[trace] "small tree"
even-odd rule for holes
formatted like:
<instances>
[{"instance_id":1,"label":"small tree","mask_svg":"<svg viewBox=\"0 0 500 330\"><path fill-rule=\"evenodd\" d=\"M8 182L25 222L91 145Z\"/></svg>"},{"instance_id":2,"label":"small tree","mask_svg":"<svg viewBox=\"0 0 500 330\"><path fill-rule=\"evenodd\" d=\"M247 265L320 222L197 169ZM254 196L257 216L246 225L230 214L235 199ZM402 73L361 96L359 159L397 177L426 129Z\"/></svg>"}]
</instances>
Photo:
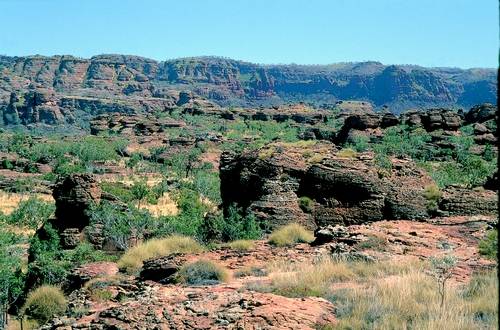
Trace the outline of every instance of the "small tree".
<instances>
[{"instance_id":1,"label":"small tree","mask_svg":"<svg viewBox=\"0 0 500 330\"><path fill-rule=\"evenodd\" d=\"M455 257L451 255L447 255L442 257L430 257L431 268L431 272L432 276L436 279L438 286L438 290L440 297L440 306L442 309L444 305L445 295L446 283L452 276L452 270L455 268L457 261Z\"/></svg>"},{"instance_id":2,"label":"small tree","mask_svg":"<svg viewBox=\"0 0 500 330\"><path fill-rule=\"evenodd\" d=\"M23 253L22 249L17 246L17 240L13 234L0 230L0 329L6 328L7 320L7 311L13 303L15 303L22 293L23 283L23 278L21 270L21 258Z\"/></svg>"},{"instance_id":3,"label":"small tree","mask_svg":"<svg viewBox=\"0 0 500 330\"><path fill-rule=\"evenodd\" d=\"M131 189L132 194L134 197L134 199L138 201L138 206L136 207L140 208L141 204L141 203L148 195L150 190L146 183L147 182L140 180L142 181L135 181Z\"/></svg>"}]
</instances>

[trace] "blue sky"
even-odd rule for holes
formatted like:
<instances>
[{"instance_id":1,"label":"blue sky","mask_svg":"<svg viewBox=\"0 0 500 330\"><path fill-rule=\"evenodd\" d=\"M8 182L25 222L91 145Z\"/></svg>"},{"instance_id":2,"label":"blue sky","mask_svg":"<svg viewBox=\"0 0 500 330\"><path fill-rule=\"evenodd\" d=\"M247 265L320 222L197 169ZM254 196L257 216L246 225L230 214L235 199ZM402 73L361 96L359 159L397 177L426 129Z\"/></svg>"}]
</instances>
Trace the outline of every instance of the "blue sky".
<instances>
[{"instance_id":1,"label":"blue sky","mask_svg":"<svg viewBox=\"0 0 500 330\"><path fill-rule=\"evenodd\" d=\"M206 55L216 55L260 63L282 63L323 64L350 61L376 60L388 64L417 64L427 66L498 67L498 2L494 0L255 0L135 0L0 0L0 54L10 55L46 54L70 54L83 57L106 53L134 54L161 60L179 57Z\"/></svg>"}]
</instances>

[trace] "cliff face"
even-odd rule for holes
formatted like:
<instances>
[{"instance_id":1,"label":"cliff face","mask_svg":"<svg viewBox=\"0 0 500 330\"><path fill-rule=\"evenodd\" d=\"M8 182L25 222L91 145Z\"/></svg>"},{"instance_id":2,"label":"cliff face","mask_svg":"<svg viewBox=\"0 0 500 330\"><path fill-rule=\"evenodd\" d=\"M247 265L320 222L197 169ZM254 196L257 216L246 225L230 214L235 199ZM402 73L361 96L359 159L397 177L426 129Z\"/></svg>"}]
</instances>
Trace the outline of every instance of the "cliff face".
<instances>
[{"instance_id":1,"label":"cliff face","mask_svg":"<svg viewBox=\"0 0 500 330\"><path fill-rule=\"evenodd\" d=\"M414 106L456 105L465 107L484 102L496 103L496 72L491 69L472 69L468 70L436 68L432 69L413 66L385 66L377 62L351 63L316 66L292 65L260 65L216 57L185 58L161 62L135 56L117 55L102 55L86 59L64 56L45 57L41 56L17 57L0 56L0 107L5 124L38 122L55 123L74 121L75 111L87 112L103 103L108 111L134 112L138 110L161 110L179 102L179 90L188 90L222 105L237 105L255 106L264 104L297 101L321 103L333 103L339 100L366 100L378 107L386 105L395 112ZM69 103L75 107L64 107ZM37 96L44 96L38 100Z\"/></svg>"}]
</instances>

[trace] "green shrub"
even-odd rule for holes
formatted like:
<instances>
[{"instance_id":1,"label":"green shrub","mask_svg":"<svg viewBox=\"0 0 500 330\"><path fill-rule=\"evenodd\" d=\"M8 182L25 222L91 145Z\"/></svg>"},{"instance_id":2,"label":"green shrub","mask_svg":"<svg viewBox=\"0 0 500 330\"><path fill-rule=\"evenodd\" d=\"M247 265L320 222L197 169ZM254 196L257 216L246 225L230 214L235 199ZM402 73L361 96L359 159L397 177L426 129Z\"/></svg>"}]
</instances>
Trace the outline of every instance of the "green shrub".
<instances>
[{"instance_id":1,"label":"green shrub","mask_svg":"<svg viewBox=\"0 0 500 330\"><path fill-rule=\"evenodd\" d=\"M176 277L177 282L186 284L191 285L203 285L216 284L220 282L226 282L229 278L229 274L227 270L211 261L205 260L200 260L195 262L188 264L182 267L179 271Z\"/></svg>"},{"instance_id":2,"label":"green shrub","mask_svg":"<svg viewBox=\"0 0 500 330\"><path fill-rule=\"evenodd\" d=\"M298 224L290 224L276 230L270 235L269 240L270 243L277 246L289 246L298 243L309 243L313 241L314 237L313 233L309 231L302 226Z\"/></svg>"},{"instance_id":3,"label":"green shrub","mask_svg":"<svg viewBox=\"0 0 500 330\"><path fill-rule=\"evenodd\" d=\"M479 243L479 253L484 256L490 259L497 260L498 242L498 231L495 229L491 229L493 230L488 231L485 236Z\"/></svg>"},{"instance_id":4,"label":"green shrub","mask_svg":"<svg viewBox=\"0 0 500 330\"><path fill-rule=\"evenodd\" d=\"M308 197L307 196L303 196L299 198L299 206L304 212L308 213L312 213L312 212L314 208L314 201Z\"/></svg>"},{"instance_id":5,"label":"green shrub","mask_svg":"<svg viewBox=\"0 0 500 330\"><path fill-rule=\"evenodd\" d=\"M243 216L242 211L232 204L228 209L228 214L223 223L222 232L222 239L225 241L232 241L240 239L259 239L262 235L262 231L254 215L251 213Z\"/></svg>"},{"instance_id":6,"label":"green shrub","mask_svg":"<svg viewBox=\"0 0 500 330\"><path fill-rule=\"evenodd\" d=\"M14 211L6 218L8 223L14 225L25 226L35 230L39 228L54 212L55 208L54 204L45 202L41 200L31 196L28 200L22 201Z\"/></svg>"},{"instance_id":7,"label":"green shrub","mask_svg":"<svg viewBox=\"0 0 500 330\"><path fill-rule=\"evenodd\" d=\"M363 152L367 150L369 146L369 138L365 136L354 136L353 139L353 144L349 146L351 148L358 152Z\"/></svg>"},{"instance_id":8,"label":"green shrub","mask_svg":"<svg viewBox=\"0 0 500 330\"><path fill-rule=\"evenodd\" d=\"M30 318L40 322L42 324L46 323L49 320L55 315L62 315L66 310L67 306L67 302L61 290L54 286L44 285L39 287L29 294L23 308L24 314Z\"/></svg>"},{"instance_id":9,"label":"green shrub","mask_svg":"<svg viewBox=\"0 0 500 330\"><path fill-rule=\"evenodd\" d=\"M438 186L434 184L432 184L425 187L424 190L423 194L424 196L427 200L427 209L432 212L437 210L439 201L442 197L442 193Z\"/></svg>"},{"instance_id":10,"label":"green shrub","mask_svg":"<svg viewBox=\"0 0 500 330\"><path fill-rule=\"evenodd\" d=\"M6 231L0 226L0 307L0 312L3 313L21 296L23 290L24 280L24 275L21 268L24 251L19 245L19 238L11 232Z\"/></svg>"},{"instance_id":11,"label":"green shrub","mask_svg":"<svg viewBox=\"0 0 500 330\"><path fill-rule=\"evenodd\" d=\"M99 224L103 225L103 230L104 236L112 242L118 249L126 250L129 246L130 237L134 236L136 239L143 239L146 232L154 232L160 224L149 214L148 210L138 209L132 206L125 208L115 204L107 202L103 202L88 211L92 224Z\"/></svg>"},{"instance_id":12,"label":"green shrub","mask_svg":"<svg viewBox=\"0 0 500 330\"><path fill-rule=\"evenodd\" d=\"M123 202L125 203L129 203L133 201L134 197L131 191L130 187L129 187L124 184L120 182L102 182L100 185L102 190L118 198Z\"/></svg>"}]
</instances>

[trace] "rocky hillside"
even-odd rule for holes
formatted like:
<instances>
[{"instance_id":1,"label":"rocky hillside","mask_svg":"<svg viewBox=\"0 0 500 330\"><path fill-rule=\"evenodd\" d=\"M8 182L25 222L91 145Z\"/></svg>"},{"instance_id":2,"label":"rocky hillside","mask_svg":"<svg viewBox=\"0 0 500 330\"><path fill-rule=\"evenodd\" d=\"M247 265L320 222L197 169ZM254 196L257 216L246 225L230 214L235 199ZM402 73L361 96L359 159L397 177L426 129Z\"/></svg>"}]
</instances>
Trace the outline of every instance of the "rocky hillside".
<instances>
[{"instance_id":1,"label":"rocky hillside","mask_svg":"<svg viewBox=\"0 0 500 330\"><path fill-rule=\"evenodd\" d=\"M67 118L69 123L76 117L63 113L79 111L88 113L97 108L103 111L135 112L139 110L162 111L188 101L179 96L179 91L186 90L225 106L237 105L250 106L276 104L298 100L320 104L334 104L340 100L362 100L370 102L379 108L385 106L396 112L410 107L448 105L467 107L484 102L496 103L496 72L492 69L482 69L426 68L414 66L387 66L377 62L349 63L307 66L303 65L261 65L214 57L201 57L178 59L161 62L135 56L115 55L100 55L87 60L70 56L56 56L0 57L0 106L5 124L30 121L14 114L13 103L28 108L40 105L50 110L40 113L41 118L31 120L49 123L61 122L60 118ZM27 110L26 116L32 116L31 111Z\"/></svg>"}]
</instances>

